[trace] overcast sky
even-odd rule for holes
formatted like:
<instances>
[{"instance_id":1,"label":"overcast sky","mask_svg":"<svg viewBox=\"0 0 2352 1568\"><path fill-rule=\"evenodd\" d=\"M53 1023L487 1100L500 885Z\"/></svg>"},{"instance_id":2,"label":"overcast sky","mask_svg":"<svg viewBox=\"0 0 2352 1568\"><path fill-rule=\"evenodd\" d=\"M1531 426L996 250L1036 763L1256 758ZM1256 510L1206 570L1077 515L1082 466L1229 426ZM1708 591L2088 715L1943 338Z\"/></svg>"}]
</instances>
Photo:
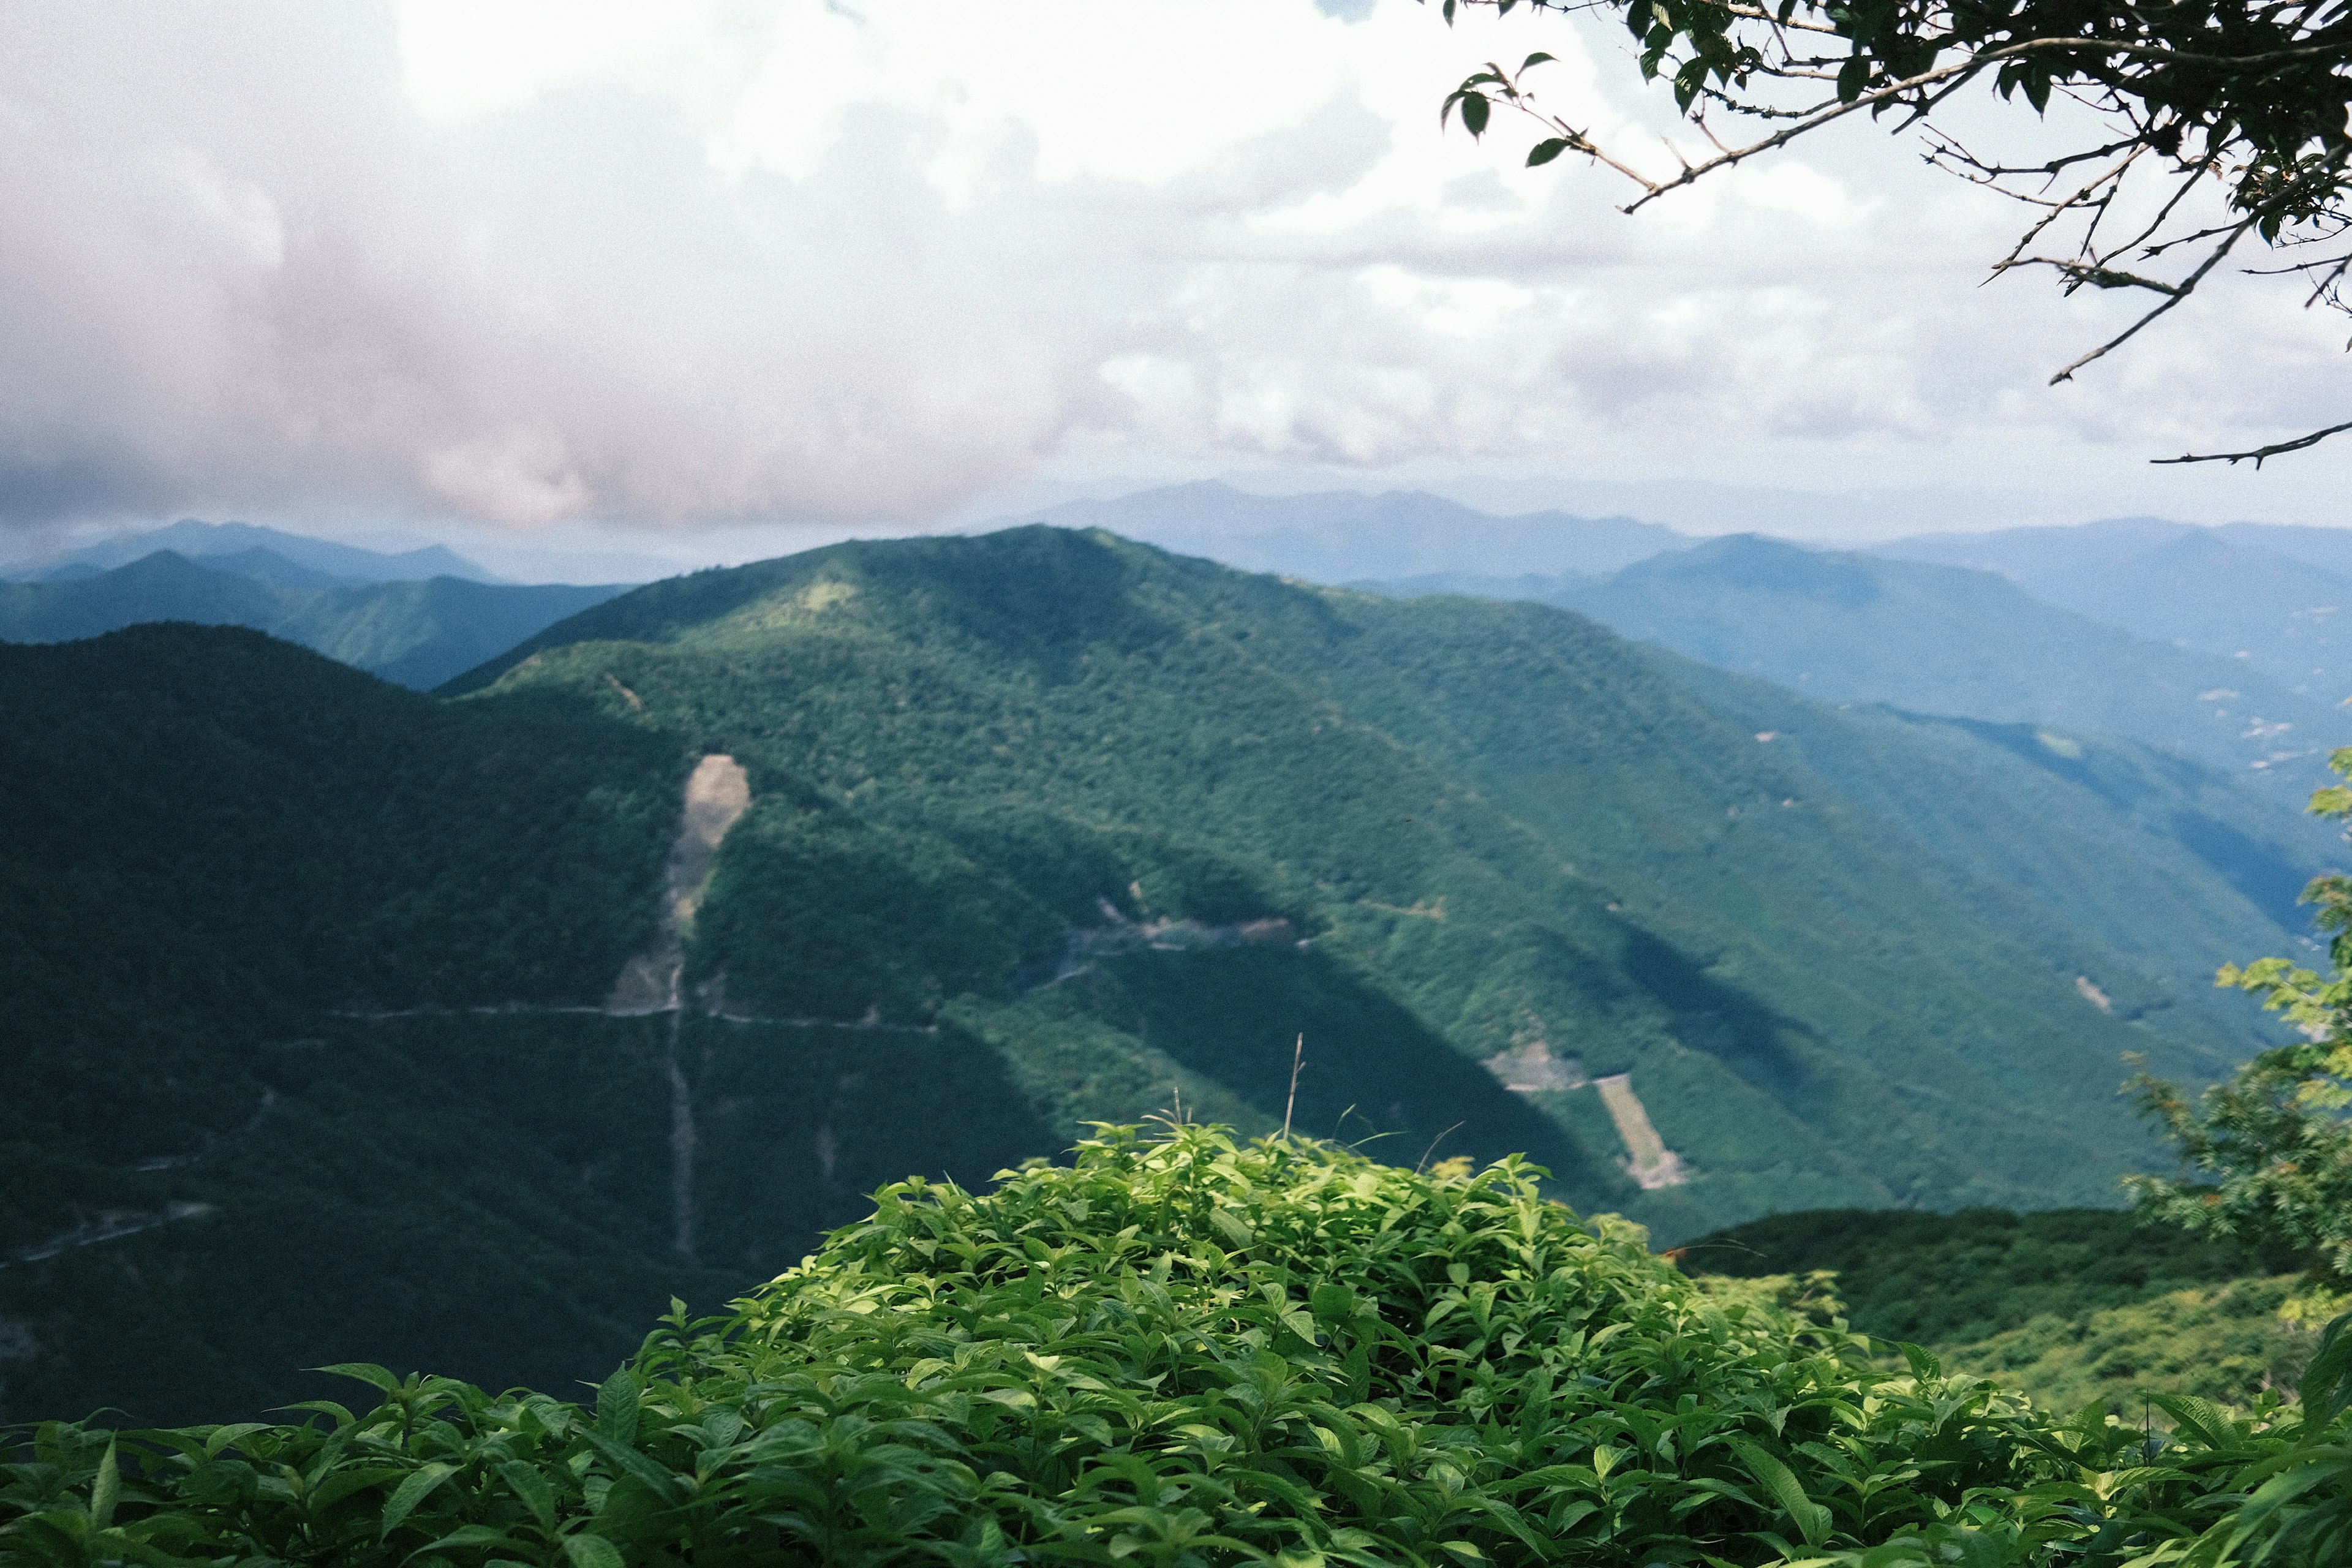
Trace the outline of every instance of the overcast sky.
<instances>
[{"instance_id":1,"label":"overcast sky","mask_svg":"<svg viewBox=\"0 0 2352 1568\"><path fill-rule=\"evenodd\" d=\"M2300 312L2272 289L2228 289L2066 387L2042 384L2121 308L2021 279L1979 287L2016 210L1919 168L1914 149L1863 127L1623 217L1616 176L1571 163L1518 169L1528 134L1507 127L1482 146L1436 123L1443 93L1482 58L1549 48L1552 100L1654 162L1672 124L1610 26L1517 17L1453 29L1413 0L350 0L337 5L0 0L0 520L16 540L89 521L236 516L302 527L561 541L667 531L674 540L806 542L832 531L921 527L1068 495L1221 474L1265 489L1423 485L1487 504L1632 510L1710 531L1759 520L1821 536L2138 512L2340 523L2352 446L2250 471L2149 469L2145 459L2194 445L2256 441L2352 416L2345 321Z\"/></svg>"}]
</instances>

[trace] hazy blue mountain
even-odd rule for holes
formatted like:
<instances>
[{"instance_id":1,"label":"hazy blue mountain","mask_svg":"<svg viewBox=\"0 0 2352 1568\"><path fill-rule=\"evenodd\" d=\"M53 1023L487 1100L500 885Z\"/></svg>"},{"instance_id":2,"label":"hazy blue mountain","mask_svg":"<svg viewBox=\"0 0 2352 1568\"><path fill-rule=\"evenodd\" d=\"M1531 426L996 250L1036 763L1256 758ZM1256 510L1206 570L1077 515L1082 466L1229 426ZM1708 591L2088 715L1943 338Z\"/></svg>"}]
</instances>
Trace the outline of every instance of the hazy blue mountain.
<instances>
[{"instance_id":1,"label":"hazy blue mountain","mask_svg":"<svg viewBox=\"0 0 2352 1568\"><path fill-rule=\"evenodd\" d=\"M2235 522L2218 526L2211 531L2235 542L2258 547L2346 578L2352 578L2352 530L2315 526Z\"/></svg>"},{"instance_id":2,"label":"hazy blue mountain","mask_svg":"<svg viewBox=\"0 0 2352 1568\"><path fill-rule=\"evenodd\" d=\"M163 550L111 570L53 581L0 584L0 640L44 644L94 637L126 626L163 621L247 626L269 633L411 688L430 689L509 647L555 621L625 590L620 585L588 587L488 584L445 576L418 581L355 582L335 579L287 561L273 551L257 549L196 562Z\"/></svg>"},{"instance_id":3,"label":"hazy blue mountain","mask_svg":"<svg viewBox=\"0 0 2352 1568\"><path fill-rule=\"evenodd\" d=\"M1501 518L1424 492L1330 492L1282 496L1257 496L1220 482L1207 481L1143 491L1112 500L1065 502L1029 520L1068 528L1099 528L1180 553L1201 556L1247 571L1276 573L1327 584L1442 572L1607 573L1694 541L1670 529L1624 517L1590 519L1550 510Z\"/></svg>"},{"instance_id":4,"label":"hazy blue mountain","mask_svg":"<svg viewBox=\"0 0 2352 1568\"><path fill-rule=\"evenodd\" d=\"M58 581L0 584L0 640L34 643L65 641L94 637L124 626L158 621L182 621L203 625L244 625L267 629L286 612L285 595L258 580L202 567L173 552L160 551L113 569Z\"/></svg>"},{"instance_id":5,"label":"hazy blue mountain","mask_svg":"<svg viewBox=\"0 0 2352 1568\"><path fill-rule=\"evenodd\" d=\"M238 552L194 556L205 569L246 577L280 588L304 591L320 589L354 582L375 581L337 574L298 563L274 550L257 547Z\"/></svg>"},{"instance_id":6,"label":"hazy blue mountain","mask_svg":"<svg viewBox=\"0 0 2352 1568\"><path fill-rule=\"evenodd\" d=\"M1608 578L1571 578L1512 590L1591 616L1630 637L1659 644L1717 668L1761 677L1823 700L1880 702L1912 711L2013 724L2042 723L2070 734L2116 734L2221 767L2284 771L2298 787L2318 771L2318 757L2352 730L2329 700L2293 691L2245 661L2144 637L2054 605L1994 573L1873 555L1811 551L1786 542L1741 534L1639 563Z\"/></svg>"},{"instance_id":7,"label":"hazy blue mountain","mask_svg":"<svg viewBox=\"0 0 2352 1568\"><path fill-rule=\"evenodd\" d=\"M1939 561L1999 572L2040 598L2141 635L2242 659L2294 692L2331 702L2352 689L2352 531L2241 523L2213 530L2139 518L2072 528L2021 529L1984 535L1923 536L1874 548L1873 552L1906 559Z\"/></svg>"},{"instance_id":8,"label":"hazy blue mountain","mask_svg":"<svg viewBox=\"0 0 2352 1568\"><path fill-rule=\"evenodd\" d=\"M2338 576L2352 578L2352 529L2240 521L2209 528L2152 517L2130 517L2074 525L2041 525L1974 532L1927 532L1868 546L1870 552L1998 572L2016 579L2102 571L2126 558L2199 533L2291 560Z\"/></svg>"},{"instance_id":9,"label":"hazy blue mountain","mask_svg":"<svg viewBox=\"0 0 2352 1568\"><path fill-rule=\"evenodd\" d=\"M2063 526L2040 525L1972 532L1934 532L1908 536L1867 546L1868 553L1992 572L2020 582L2030 576L2045 580L2072 574L2095 574L2123 559L2171 542L2199 531L2194 525L2151 517L2130 517Z\"/></svg>"},{"instance_id":10,"label":"hazy blue mountain","mask_svg":"<svg viewBox=\"0 0 2352 1568\"><path fill-rule=\"evenodd\" d=\"M15 574L19 581L51 581L63 569L91 565L102 571L124 565L163 550L227 570L278 582L288 564L337 580L364 582L414 581L443 575L485 583L500 583L499 578L439 544L399 553L387 553L243 522L215 523L190 519L158 529L113 537L65 552ZM255 556L257 551L275 560Z\"/></svg>"}]
</instances>

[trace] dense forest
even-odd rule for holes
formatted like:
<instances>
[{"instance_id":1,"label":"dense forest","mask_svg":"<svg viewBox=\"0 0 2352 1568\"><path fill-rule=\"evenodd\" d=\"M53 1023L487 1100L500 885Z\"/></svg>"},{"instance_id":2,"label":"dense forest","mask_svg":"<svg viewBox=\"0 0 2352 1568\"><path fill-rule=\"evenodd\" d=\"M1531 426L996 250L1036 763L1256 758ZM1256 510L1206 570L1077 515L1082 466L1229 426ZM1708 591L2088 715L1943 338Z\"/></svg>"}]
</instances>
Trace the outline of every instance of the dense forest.
<instances>
[{"instance_id":1,"label":"dense forest","mask_svg":"<svg viewBox=\"0 0 2352 1568\"><path fill-rule=\"evenodd\" d=\"M249 1408L321 1386L296 1369L360 1357L556 1388L613 1363L672 1293L707 1308L791 1265L880 1184L916 1172L975 1185L1104 1121L1175 1109L1262 1134L1285 1121L1399 1162L1524 1153L1578 1206L1627 1212L1670 1242L1776 1209L2105 1203L2153 1148L2114 1093L2125 1051L2204 1080L2266 1042L2252 1010L2210 993L2209 963L2287 942L2285 889L2319 860L2226 777L2109 738L2054 749L2032 733L1821 705L1633 645L1559 609L1323 590L1173 557L1105 535L1027 528L984 538L854 545L660 584L591 608L431 698L405 692L253 632L177 626L1 653L18 809L0 829L26 1096L7 1125L0 1394L12 1416L116 1406L142 1421ZM623 968L656 943L685 777L708 754L737 758L751 789L681 936L677 1010L610 1006Z\"/></svg>"}]
</instances>

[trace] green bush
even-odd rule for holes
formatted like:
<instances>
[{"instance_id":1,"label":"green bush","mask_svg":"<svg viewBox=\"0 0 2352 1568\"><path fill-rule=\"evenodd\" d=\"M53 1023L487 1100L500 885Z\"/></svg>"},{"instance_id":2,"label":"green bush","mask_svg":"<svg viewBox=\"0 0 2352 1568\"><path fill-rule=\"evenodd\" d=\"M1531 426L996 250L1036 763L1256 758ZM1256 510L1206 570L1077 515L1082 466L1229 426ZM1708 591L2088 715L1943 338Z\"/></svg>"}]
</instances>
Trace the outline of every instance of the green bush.
<instances>
[{"instance_id":1,"label":"green bush","mask_svg":"<svg viewBox=\"0 0 2352 1568\"><path fill-rule=\"evenodd\" d=\"M383 1394L367 1415L312 1403L303 1422L114 1434L49 1423L0 1489L0 1563L654 1564L1118 1563L1748 1564L1842 1558L1859 1564L2169 1562L2197 1531L2253 1521L2286 1563L2330 1562L2352 1451L2269 1405L2245 1420L2176 1400L2183 1436L2147 1436L2093 1409L2062 1429L1990 1385L1948 1380L1923 1352L1902 1377L1871 1368L1862 1337L1780 1310L1762 1289L1713 1298L1612 1219L1586 1224L1538 1194L1529 1167L1507 1160L1472 1176L1385 1168L1334 1146L1273 1140L1239 1147L1221 1130L1182 1126L1158 1136L1106 1128L1065 1167L1031 1163L985 1196L914 1181L883 1190L875 1214L720 1319L672 1318L584 1408L543 1396L343 1367ZM2352 1351L2350 1336L2320 1354L2323 1384Z\"/></svg>"}]
</instances>

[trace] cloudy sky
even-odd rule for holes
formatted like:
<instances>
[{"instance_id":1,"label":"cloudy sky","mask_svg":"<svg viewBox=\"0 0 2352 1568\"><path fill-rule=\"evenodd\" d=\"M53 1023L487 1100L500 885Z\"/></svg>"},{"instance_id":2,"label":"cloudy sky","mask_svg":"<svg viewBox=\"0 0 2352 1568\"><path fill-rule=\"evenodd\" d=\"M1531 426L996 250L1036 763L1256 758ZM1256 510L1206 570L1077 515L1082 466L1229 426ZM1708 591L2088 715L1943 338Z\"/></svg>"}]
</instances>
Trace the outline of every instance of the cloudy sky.
<instances>
[{"instance_id":1,"label":"cloudy sky","mask_svg":"<svg viewBox=\"0 0 2352 1568\"><path fill-rule=\"evenodd\" d=\"M767 542L934 525L1066 496L1221 474L1261 489L1431 487L1486 504L1635 510L1704 530L1762 520L1817 536L2145 512L2338 523L2352 447L2249 471L2149 469L2147 457L2291 433L2352 412L2343 321L2302 313L2271 289L2230 288L2066 387L2042 384L2121 308L2021 279L1979 287L2016 211L1918 167L1915 149L1862 127L1622 217L1617 177L1571 163L1518 169L1528 134L1507 127L1481 145L1436 123L1443 92L1482 58L1549 48L1552 100L1654 163L1675 128L1610 27L1520 17L1452 29L1414 0L423 0L296 4L0 0L0 523L17 545L63 531L194 515L457 538Z\"/></svg>"}]
</instances>

